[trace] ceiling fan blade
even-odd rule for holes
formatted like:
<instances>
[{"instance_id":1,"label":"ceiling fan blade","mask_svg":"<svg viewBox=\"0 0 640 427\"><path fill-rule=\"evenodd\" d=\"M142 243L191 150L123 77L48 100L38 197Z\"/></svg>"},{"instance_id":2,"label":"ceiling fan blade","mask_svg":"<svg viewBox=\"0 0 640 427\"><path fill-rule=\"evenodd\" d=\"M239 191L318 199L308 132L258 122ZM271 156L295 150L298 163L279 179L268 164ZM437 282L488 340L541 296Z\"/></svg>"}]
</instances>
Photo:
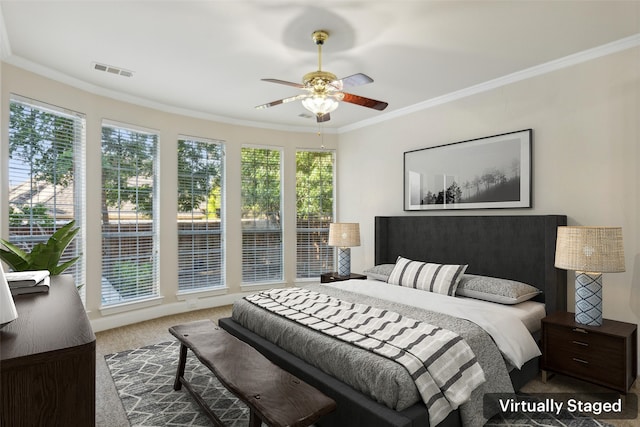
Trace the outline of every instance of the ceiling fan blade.
<instances>
[{"instance_id":1,"label":"ceiling fan blade","mask_svg":"<svg viewBox=\"0 0 640 427\"><path fill-rule=\"evenodd\" d=\"M308 94L304 93L306 94L302 94L291 97L278 100L264 104L256 106L255 108L258 109L263 109L279 105L304 98L308 96Z\"/></svg>"},{"instance_id":2,"label":"ceiling fan blade","mask_svg":"<svg viewBox=\"0 0 640 427\"><path fill-rule=\"evenodd\" d=\"M362 85L372 83L373 79L366 75L361 73L358 73L341 79L337 82L341 82L341 88L348 88Z\"/></svg>"},{"instance_id":3,"label":"ceiling fan blade","mask_svg":"<svg viewBox=\"0 0 640 427\"><path fill-rule=\"evenodd\" d=\"M304 86L302 84L298 83L290 82L282 80L276 79L260 79L263 81L275 83L300 88L304 88Z\"/></svg>"},{"instance_id":4,"label":"ceiling fan blade","mask_svg":"<svg viewBox=\"0 0 640 427\"><path fill-rule=\"evenodd\" d=\"M316 116L318 124L319 123L326 122L330 120L330 113L326 113L323 115L318 115Z\"/></svg>"},{"instance_id":5,"label":"ceiling fan blade","mask_svg":"<svg viewBox=\"0 0 640 427\"><path fill-rule=\"evenodd\" d=\"M355 104L374 109L381 111L385 109L388 105L388 103L360 96L347 93L344 93L343 101L350 103Z\"/></svg>"}]
</instances>

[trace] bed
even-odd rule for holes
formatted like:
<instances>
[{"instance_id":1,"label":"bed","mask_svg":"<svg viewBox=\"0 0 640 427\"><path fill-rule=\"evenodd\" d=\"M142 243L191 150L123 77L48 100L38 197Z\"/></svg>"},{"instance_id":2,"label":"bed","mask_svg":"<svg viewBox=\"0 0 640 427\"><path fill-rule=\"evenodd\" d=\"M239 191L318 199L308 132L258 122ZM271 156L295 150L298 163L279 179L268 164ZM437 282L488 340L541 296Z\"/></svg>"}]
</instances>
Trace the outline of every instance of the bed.
<instances>
[{"instance_id":1,"label":"bed","mask_svg":"<svg viewBox=\"0 0 640 427\"><path fill-rule=\"evenodd\" d=\"M566 225L566 216L557 215L523 216L408 216L375 218L375 264L394 264L399 256L415 260L425 260L436 263L469 265L465 273L510 279L534 285L542 291L533 300L544 304L547 314L566 309L566 272L554 268L555 243L557 226ZM394 410L329 374L274 344L231 318L220 319L220 325L229 332L252 345L275 363L313 385L337 401L338 409L317 423L321 426L429 426L429 416L425 404L417 402L399 410ZM534 358L518 369L510 369L508 379L516 391L538 373L538 359ZM438 425L445 426L462 425L461 410L455 409ZM338 296L343 291L336 289Z\"/></svg>"}]
</instances>

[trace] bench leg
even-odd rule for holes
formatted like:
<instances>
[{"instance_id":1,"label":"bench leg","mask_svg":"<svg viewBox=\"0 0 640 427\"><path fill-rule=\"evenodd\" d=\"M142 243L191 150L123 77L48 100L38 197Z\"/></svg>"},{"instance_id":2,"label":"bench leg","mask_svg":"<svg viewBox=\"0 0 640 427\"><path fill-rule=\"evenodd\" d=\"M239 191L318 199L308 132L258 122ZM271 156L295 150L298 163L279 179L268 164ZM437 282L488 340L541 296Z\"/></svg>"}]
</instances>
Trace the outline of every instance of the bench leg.
<instances>
[{"instance_id":1,"label":"bench leg","mask_svg":"<svg viewBox=\"0 0 640 427\"><path fill-rule=\"evenodd\" d=\"M184 376L185 366L186 365L187 347L183 344L181 344L180 349L180 354L178 366L174 383L174 387L173 387L175 391L181 390L182 386L181 378Z\"/></svg>"},{"instance_id":2,"label":"bench leg","mask_svg":"<svg viewBox=\"0 0 640 427\"><path fill-rule=\"evenodd\" d=\"M255 411L252 409L250 409L249 427L261 427L262 423L262 421Z\"/></svg>"},{"instance_id":3,"label":"bench leg","mask_svg":"<svg viewBox=\"0 0 640 427\"><path fill-rule=\"evenodd\" d=\"M174 390L181 390L183 385L189 393L211 421L214 426L219 427L224 427L224 425L217 415L211 411L207 404L197 392L193 389L189 383L184 377L188 347L181 343L179 360L174 383ZM258 427L261 425L258 418Z\"/></svg>"}]
</instances>

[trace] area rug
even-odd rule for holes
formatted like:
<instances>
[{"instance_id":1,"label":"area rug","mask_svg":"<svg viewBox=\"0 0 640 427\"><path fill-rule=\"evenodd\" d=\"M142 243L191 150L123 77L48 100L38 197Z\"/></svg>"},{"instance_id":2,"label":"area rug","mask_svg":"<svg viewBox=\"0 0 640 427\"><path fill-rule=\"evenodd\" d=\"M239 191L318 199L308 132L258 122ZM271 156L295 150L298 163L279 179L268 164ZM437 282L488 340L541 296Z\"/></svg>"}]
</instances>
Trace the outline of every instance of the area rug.
<instances>
[{"instance_id":1,"label":"area rug","mask_svg":"<svg viewBox=\"0 0 640 427\"><path fill-rule=\"evenodd\" d=\"M180 344L176 341L172 341L107 355L105 359L132 427L188 426L194 427L211 425L210 421L204 414L185 389L174 391L173 386L178 361ZM238 399L226 390L206 368L189 351L184 375L227 427L243 427L248 425L249 413L248 408ZM550 415L548 419L531 419L525 415L518 419L502 419L499 415L493 418L485 425L492 427L523 426L576 427L607 427L611 425L588 418L564 419L556 419Z\"/></svg>"},{"instance_id":2,"label":"area rug","mask_svg":"<svg viewBox=\"0 0 640 427\"><path fill-rule=\"evenodd\" d=\"M132 427L181 426L200 427L211 426L211 422L186 390L174 391L173 386L178 362L180 345L178 341L172 341L104 356L128 418ZM249 410L242 402L224 388L209 371L189 352L185 369L185 377L225 425L231 427L246 427L249 419Z\"/></svg>"}]
</instances>

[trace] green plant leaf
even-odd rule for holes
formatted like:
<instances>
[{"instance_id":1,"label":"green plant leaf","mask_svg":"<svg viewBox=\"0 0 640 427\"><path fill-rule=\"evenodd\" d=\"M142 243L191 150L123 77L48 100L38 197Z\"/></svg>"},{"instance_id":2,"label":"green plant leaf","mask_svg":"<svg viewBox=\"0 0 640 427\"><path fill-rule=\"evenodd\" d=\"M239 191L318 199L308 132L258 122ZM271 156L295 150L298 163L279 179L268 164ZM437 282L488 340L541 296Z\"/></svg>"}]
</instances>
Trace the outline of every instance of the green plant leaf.
<instances>
[{"instance_id":1,"label":"green plant leaf","mask_svg":"<svg viewBox=\"0 0 640 427\"><path fill-rule=\"evenodd\" d=\"M24 271L29 269L28 267L31 263L30 255L15 245L1 238L0 241L7 249L7 250L0 249L0 258L10 265L14 271Z\"/></svg>"},{"instance_id":2,"label":"green plant leaf","mask_svg":"<svg viewBox=\"0 0 640 427\"><path fill-rule=\"evenodd\" d=\"M53 267L49 270L52 275L58 275L77 262L80 258L80 256L78 256L74 258L65 262L65 263Z\"/></svg>"},{"instance_id":3,"label":"green plant leaf","mask_svg":"<svg viewBox=\"0 0 640 427\"><path fill-rule=\"evenodd\" d=\"M78 261L80 257L76 257L59 265L60 259L64 251L79 231L79 228L74 227L76 221L71 221L59 229L49 237L46 243L39 243L34 245L30 253L27 253L18 247L11 243L2 239L0 241L8 250L4 250L0 249L0 257L15 271L40 270L47 270L53 275L58 275Z\"/></svg>"},{"instance_id":4,"label":"green plant leaf","mask_svg":"<svg viewBox=\"0 0 640 427\"><path fill-rule=\"evenodd\" d=\"M56 231L50 238L47 243L48 245L52 245L61 255L72 240L79 231L79 228L74 228L75 222L76 221L72 221L67 224Z\"/></svg>"},{"instance_id":5,"label":"green plant leaf","mask_svg":"<svg viewBox=\"0 0 640 427\"><path fill-rule=\"evenodd\" d=\"M29 264L29 263L25 262L22 258L11 252L4 250L0 250L0 258L4 261L15 271L24 271Z\"/></svg>"},{"instance_id":6,"label":"green plant leaf","mask_svg":"<svg viewBox=\"0 0 640 427\"><path fill-rule=\"evenodd\" d=\"M59 259L60 254L56 254L55 250L52 246L39 243L32 248L31 253L31 264L29 270L49 270L50 265L57 265L57 258Z\"/></svg>"}]
</instances>

